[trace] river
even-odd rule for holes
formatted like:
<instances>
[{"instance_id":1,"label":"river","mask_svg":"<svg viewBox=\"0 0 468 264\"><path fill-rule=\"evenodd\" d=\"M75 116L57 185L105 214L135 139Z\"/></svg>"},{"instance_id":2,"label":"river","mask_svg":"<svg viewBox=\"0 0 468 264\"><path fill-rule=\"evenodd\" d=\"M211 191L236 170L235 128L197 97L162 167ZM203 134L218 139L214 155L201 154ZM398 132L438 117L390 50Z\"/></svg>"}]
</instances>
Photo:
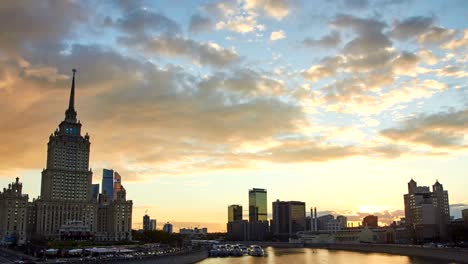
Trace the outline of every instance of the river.
<instances>
[{"instance_id":1,"label":"river","mask_svg":"<svg viewBox=\"0 0 468 264\"><path fill-rule=\"evenodd\" d=\"M404 256L376 253L362 253L337 250L316 249L306 248L278 248L268 247L264 249L267 256L263 257L253 257L249 256L221 258L208 258L198 263L201 264L284 264L304 263L321 264L351 264L355 263L360 264L442 264L454 263L435 260Z\"/></svg>"}]
</instances>

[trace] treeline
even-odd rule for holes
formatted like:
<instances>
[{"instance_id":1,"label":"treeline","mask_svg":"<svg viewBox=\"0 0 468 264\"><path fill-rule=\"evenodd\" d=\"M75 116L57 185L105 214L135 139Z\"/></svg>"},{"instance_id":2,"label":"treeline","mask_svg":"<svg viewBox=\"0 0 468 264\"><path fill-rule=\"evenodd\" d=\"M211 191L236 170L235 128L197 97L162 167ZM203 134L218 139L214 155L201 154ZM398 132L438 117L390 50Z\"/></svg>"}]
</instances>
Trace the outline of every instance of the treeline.
<instances>
[{"instance_id":1,"label":"treeline","mask_svg":"<svg viewBox=\"0 0 468 264\"><path fill-rule=\"evenodd\" d=\"M183 235L176 233L171 233L171 234L164 232L160 230L152 230L142 231L132 230L132 237L134 241L138 241L148 243L157 243L168 244L172 246L182 246L184 242L185 235Z\"/></svg>"}]
</instances>

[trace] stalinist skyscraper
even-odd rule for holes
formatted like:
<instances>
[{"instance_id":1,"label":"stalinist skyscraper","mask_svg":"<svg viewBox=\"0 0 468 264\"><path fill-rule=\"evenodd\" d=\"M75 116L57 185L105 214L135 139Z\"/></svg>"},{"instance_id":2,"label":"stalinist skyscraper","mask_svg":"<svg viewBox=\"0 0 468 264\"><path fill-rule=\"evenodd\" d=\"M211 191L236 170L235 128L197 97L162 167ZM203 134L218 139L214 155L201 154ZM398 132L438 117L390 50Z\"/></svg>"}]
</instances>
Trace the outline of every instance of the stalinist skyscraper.
<instances>
[{"instance_id":1,"label":"stalinist skyscraper","mask_svg":"<svg viewBox=\"0 0 468 264\"><path fill-rule=\"evenodd\" d=\"M75 109L75 76L76 70L73 70L73 75L68 108L65 112L65 118L59 125L53 134L50 135L47 147L47 160L46 169L42 171L41 193L40 197L37 201L37 213L36 232L48 238L59 238L61 228L72 224L82 229L88 230L91 234L95 232L97 220L97 203L91 196L92 172L89 168L90 142L88 133L82 137L81 128L81 123L77 119L77 113Z\"/></svg>"}]
</instances>

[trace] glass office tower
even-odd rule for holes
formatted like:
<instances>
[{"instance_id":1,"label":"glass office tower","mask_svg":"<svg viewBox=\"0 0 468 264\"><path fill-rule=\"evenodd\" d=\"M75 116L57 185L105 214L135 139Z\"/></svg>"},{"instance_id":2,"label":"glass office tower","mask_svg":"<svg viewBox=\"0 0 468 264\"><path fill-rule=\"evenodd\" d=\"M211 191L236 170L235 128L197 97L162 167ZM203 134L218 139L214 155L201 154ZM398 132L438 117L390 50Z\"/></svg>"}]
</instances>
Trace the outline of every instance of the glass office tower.
<instances>
[{"instance_id":1,"label":"glass office tower","mask_svg":"<svg viewBox=\"0 0 468 264\"><path fill-rule=\"evenodd\" d=\"M114 191L114 171L112 170L107 169L103 169L102 188L102 193L107 195L108 199L108 201L113 201Z\"/></svg>"},{"instance_id":2,"label":"glass office tower","mask_svg":"<svg viewBox=\"0 0 468 264\"><path fill-rule=\"evenodd\" d=\"M267 190L265 189L261 189L255 188L251 190L249 190L249 222L265 221L269 220L267 218Z\"/></svg>"},{"instance_id":3,"label":"glass office tower","mask_svg":"<svg viewBox=\"0 0 468 264\"><path fill-rule=\"evenodd\" d=\"M242 210L242 206L240 205L230 205L228 208L228 222L239 221L240 221L243 219L242 214L243 214Z\"/></svg>"}]
</instances>

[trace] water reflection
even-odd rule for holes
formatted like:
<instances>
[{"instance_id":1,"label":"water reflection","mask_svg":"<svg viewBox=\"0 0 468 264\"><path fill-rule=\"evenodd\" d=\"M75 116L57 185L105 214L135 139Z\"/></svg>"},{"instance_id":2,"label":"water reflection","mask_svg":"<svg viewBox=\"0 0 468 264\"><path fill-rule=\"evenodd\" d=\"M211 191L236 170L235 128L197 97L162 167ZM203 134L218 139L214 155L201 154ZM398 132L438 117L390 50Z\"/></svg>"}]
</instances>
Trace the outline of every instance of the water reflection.
<instances>
[{"instance_id":1,"label":"water reflection","mask_svg":"<svg viewBox=\"0 0 468 264\"><path fill-rule=\"evenodd\" d=\"M219 263L224 264L280 264L303 263L326 264L347 264L351 263L368 264L433 264L450 263L448 262L435 261L433 260L378 253L359 253L355 252L305 248L275 248L269 247L265 249L266 257L253 257L249 256L239 257L217 258L209 258L199 263L202 264L215 264Z\"/></svg>"}]
</instances>

